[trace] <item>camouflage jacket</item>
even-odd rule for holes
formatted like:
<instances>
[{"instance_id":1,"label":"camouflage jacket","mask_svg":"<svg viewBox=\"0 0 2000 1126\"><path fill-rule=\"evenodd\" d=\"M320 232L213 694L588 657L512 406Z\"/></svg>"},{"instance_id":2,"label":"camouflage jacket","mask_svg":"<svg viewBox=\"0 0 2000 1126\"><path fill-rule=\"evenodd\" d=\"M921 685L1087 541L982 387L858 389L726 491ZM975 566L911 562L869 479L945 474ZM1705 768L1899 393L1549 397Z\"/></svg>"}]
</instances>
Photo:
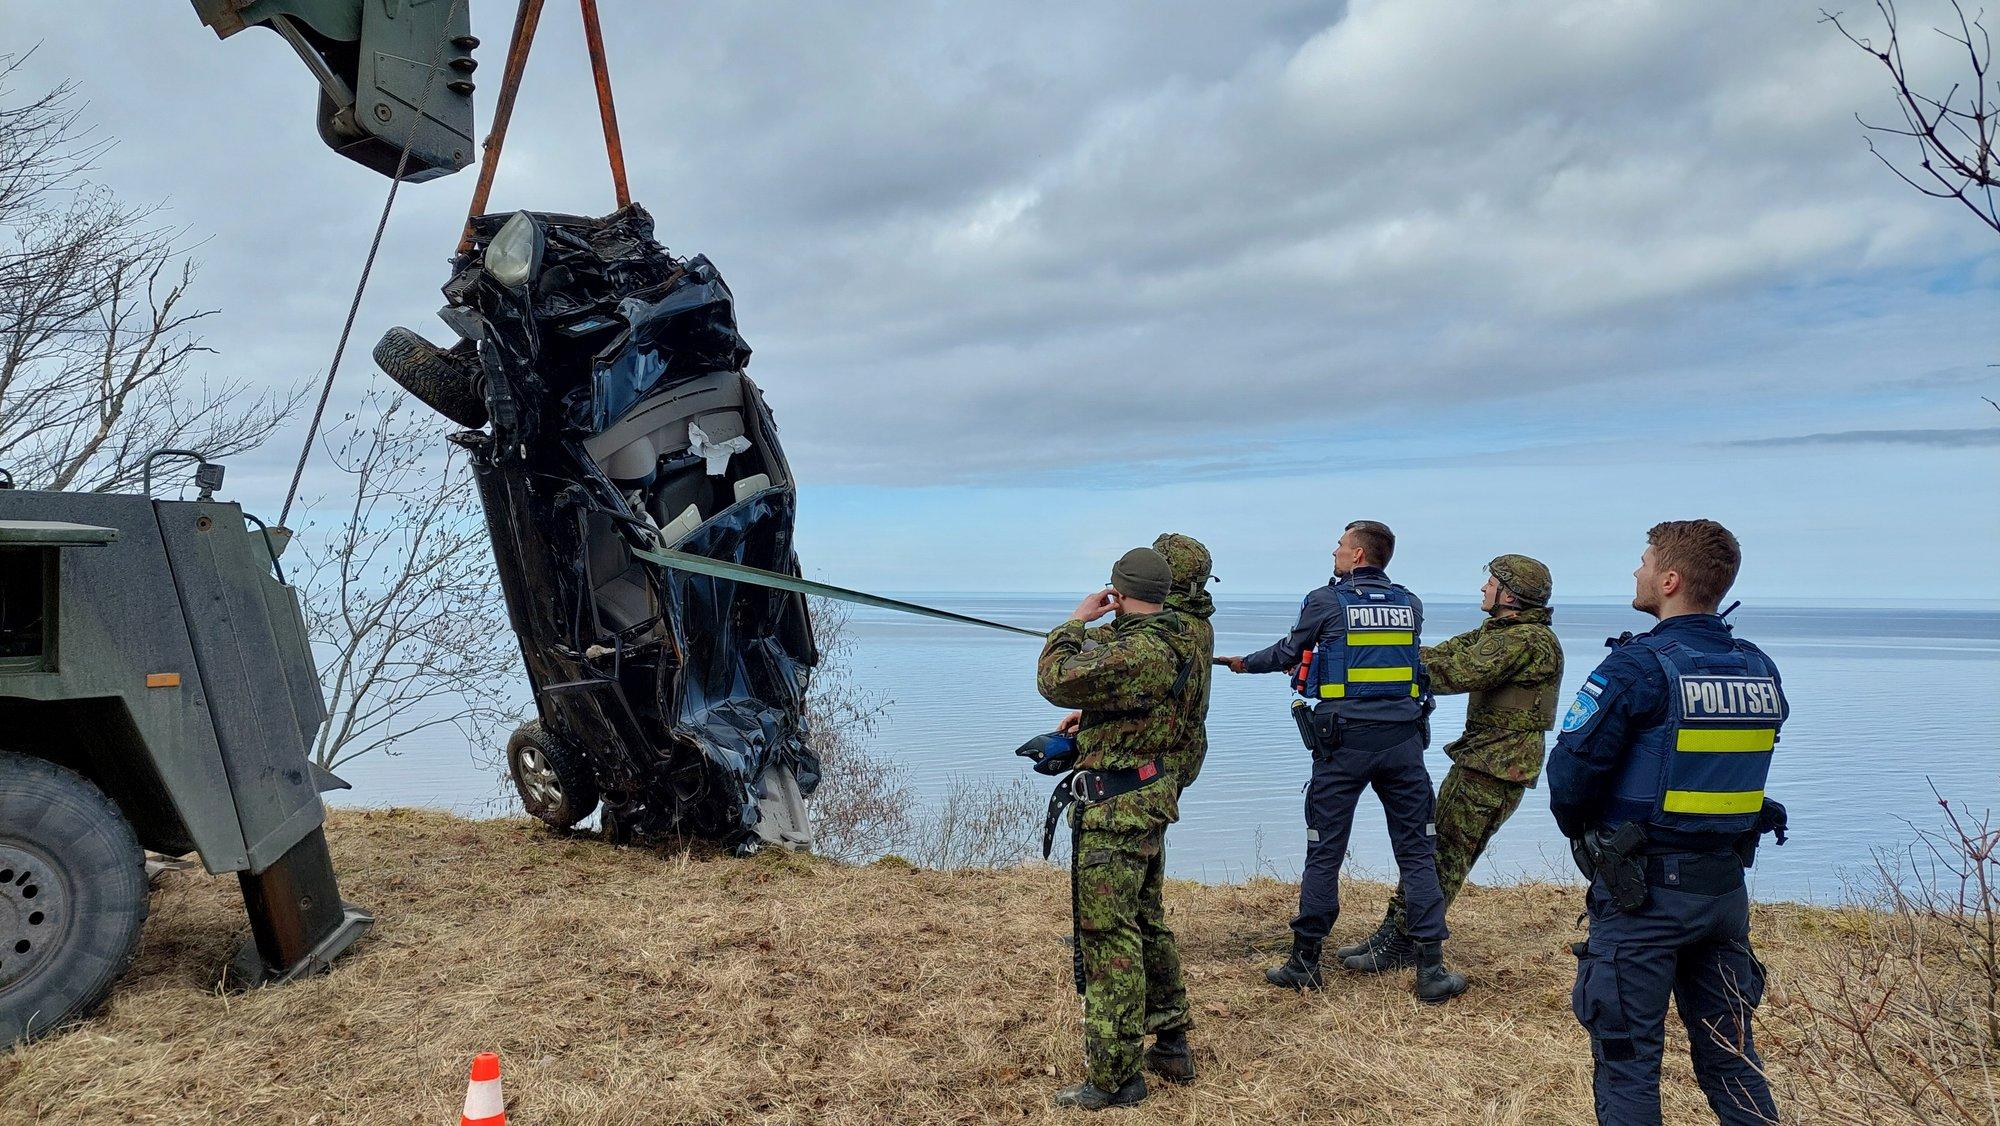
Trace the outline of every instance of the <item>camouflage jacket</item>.
<instances>
[{"instance_id":1,"label":"camouflage jacket","mask_svg":"<svg viewBox=\"0 0 2000 1126\"><path fill-rule=\"evenodd\" d=\"M1469 693L1465 732L1443 749L1455 762L1493 777L1532 786L1540 775L1545 753L1545 733L1554 727L1563 663L1561 647L1549 625L1551 610L1535 607L1510 618L1490 617L1477 629L1422 649L1422 659L1435 694Z\"/></svg>"},{"instance_id":2,"label":"camouflage jacket","mask_svg":"<svg viewBox=\"0 0 2000 1126\"><path fill-rule=\"evenodd\" d=\"M1206 590L1191 592L1177 591L1169 596L1165 605L1168 610L1179 613L1191 629L1195 646L1195 657L1189 673L1183 698L1182 725L1183 743L1162 759L1176 777L1177 787L1183 791L1196 779L1204 763L1207 748L1206 719L1209 709L1213 675L1214 633L1210 619L1214 612L1213 598ZM1109 643L1113 627L1094 627L1086 631L1086 636L1099 644Z\"/></svg>"},{"instance_id":3,"label":"camouflage jacket","mask_svg":"<svg viewBox=\"0 0 2000 1126\"><path fill-rule=\"evenodd\" d=\"M1083 623L1072 619L1050 632L1037 666L1037 690L1053 705L1082 710L1077 766L1089 769L1133 769L1156 757L1171 768L1178 749L1185 745L1186 697L1198 660L1196 632L1188 619L1169 610L1153 614L1120 616L1112 626L1088 632ZM1092 807L1072 807L1072 819L1080 808L1082 829L1148 833L1178 819L1178 781L1169 778Z\"/></svg>"},{"instance_id":4,"label":"camouflage jacket","mask_svg":"<svg viewBox=\"0 0 2000 1126\"><path fill-rule=\"evenodd\" d=\"M1194 641L1193 663L1183 699L1182 726L1184 741L1169 764L1176 775L1178 786L1183 790L1196 779L1204 763L1207 749L1206 720L1210 705L1213 672L1214 630L1210 620L1214 612L1214 601L1206 590L1177 591L1170 595L1165 604L1168 611L1178 614L1189 625Z\"/></svg>"}]
</instances>

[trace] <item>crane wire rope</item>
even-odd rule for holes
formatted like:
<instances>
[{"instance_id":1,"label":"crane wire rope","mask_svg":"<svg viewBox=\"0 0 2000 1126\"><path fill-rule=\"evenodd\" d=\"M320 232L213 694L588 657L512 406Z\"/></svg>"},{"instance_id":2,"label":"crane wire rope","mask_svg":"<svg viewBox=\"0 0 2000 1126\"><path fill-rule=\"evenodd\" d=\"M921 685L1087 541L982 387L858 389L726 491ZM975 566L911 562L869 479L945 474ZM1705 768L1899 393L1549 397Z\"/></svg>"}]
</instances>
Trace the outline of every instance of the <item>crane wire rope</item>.
<instances>
[{"instance_id":1,"label":"crane wire rope","mask_svg":"<svg viewBox=\"0 0 2000 1126\"><path fill-rule=\"evenodd\" d=\"M437 79L444 66L435 64L428 76L417 106L417 120L403 145L358 281L288 488L278 524L283 527L298 493L304 469L316 438L380 248L417 132L426 117ZM444 22L447 33L464 5L465 0L453 0ZM441 40L438 63L442 64L442 44Z\"/></svg>"}]
</instances>

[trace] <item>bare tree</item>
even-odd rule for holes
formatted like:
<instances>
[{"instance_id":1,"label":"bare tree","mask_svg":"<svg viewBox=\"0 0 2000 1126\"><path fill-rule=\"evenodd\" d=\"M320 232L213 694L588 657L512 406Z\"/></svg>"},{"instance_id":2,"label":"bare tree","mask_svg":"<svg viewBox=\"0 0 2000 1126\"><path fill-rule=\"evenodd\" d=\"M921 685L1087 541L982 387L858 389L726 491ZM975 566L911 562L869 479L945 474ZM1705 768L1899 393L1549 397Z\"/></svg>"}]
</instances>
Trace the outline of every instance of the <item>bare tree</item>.
<instances>
[{"instance_id":1,"label":"bare tree","mask_svg":"<svg viewBox=\"0 0 2000 1126\"><path fill-rule=\"evenodd\" d=\"M138 483L147 454L162 447L192 448L219 459L257 448L296 406L299 394L255 393L239 382L212 384L192 378L190 364L208 351L195 329L216 310L195 306L189 298L196 265L179 243L184 233L161 227L156 208L130 206L91 178L94 162L109 144L84 125L73 88L65 84L32 99L14 100L7 82L21 58L0 55L0 460L25 487L111 491Z\"/></svg>"},{"instance_id":2,"label":"bare tree","mask_svg":"<svg viewBox=\"0 0 2000 1126\"><path fill-rule=\"evenodd\" d=\"M474 747L493 745L521 719L519 649L503 603L470 468L456 447L439 441L436 420L427 409L412 409L408 397L372 383L357 410L344 416L347 432L330 437L334 461L349 490L315 505L334 519L321 536L310 534L322 521L310 514L300 538L308 555L303 600L331 717L314 746L314 759L328 770L438 728L453 728Z\"/></svg>"},{"instance_id":3,"label":"bare tree","mask_svg":"<svg viewBox=\"0 0 2000 1126\"><path fill-rule=\"evenodd\" d=\"M1850 42L1878 60L1892 78L1902 125L1861 124L1873 135L1867 140L1871 151L1904 182L1931 197L1957 200L1990 228L2000 232L2000 202L1994 191L2000 187L2000 166L1996 166L1994 149L2000 109L1991 72L1992 47L1982 14L1969 14L1960 0L1949 0L1956 27L1932 28L1964 56L1960 78L1939 90L1921 90L1906 62L1898 10L1894 0L1875 0L1883 25L1881 36L1858 33L1839 13L1822 11L1822 18ZM1877 147L1874 136L1892 138L1903 154L1892 155Z\"/></svg>"},{"instance_id":4,"label":"bare tree","mask_svg":"<svg viewBox=\"0 0 2000 1126\"><path fill-rule=\"evenodd\" d=\"M855 684L851 672L852 643L847 612L837 603L823 598L809 599L809 613L821 660L810 680L803 713L807 743L821 762L822 780L810 803L817 853L846 863L866 862L896 849L912 832L911 808L915 801L904 770L865 744L889 703Z\"/></svg>"}]
</instances>

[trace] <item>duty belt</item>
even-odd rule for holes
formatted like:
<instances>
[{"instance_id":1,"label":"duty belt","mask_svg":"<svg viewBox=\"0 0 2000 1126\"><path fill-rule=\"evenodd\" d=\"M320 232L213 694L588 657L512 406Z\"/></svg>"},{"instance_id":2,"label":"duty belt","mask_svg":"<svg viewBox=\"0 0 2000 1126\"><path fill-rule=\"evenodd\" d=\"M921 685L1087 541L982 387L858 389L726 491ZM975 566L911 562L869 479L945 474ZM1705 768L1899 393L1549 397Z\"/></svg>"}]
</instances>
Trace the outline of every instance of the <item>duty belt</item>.
<instances>
[{"instance_id":1,"label":"duty belt","mask_svg":"<svg viewBox=\"0 0 2000 1126\"><path fill-rule=\"evenodd\" d=\"M1717 896L1730 893L1744 886L1744 867L1741 859L1734 851L1716 853L1648 855L1644 861L1646 881L1650 886L1707 896Z\"/></svg>"},{"instance_id":2,"label":"duty belt","mask_svg":"<svg viewBox=\"0 0 2000 1126\"><path fill-rule=\"evenodd\" d=\"M1073 803L1089 807L1149 786L1164 776L1165 770L1160 760L1156 758L1146 761L1136 768L1117 770L1077 769L1060 779L1049 800L1043 832L1043 857L1048 859L1052 850L1055 828L1067 807ZM1077 859L1072 856L1072 868Z\"/></svg>"}]
</instances>

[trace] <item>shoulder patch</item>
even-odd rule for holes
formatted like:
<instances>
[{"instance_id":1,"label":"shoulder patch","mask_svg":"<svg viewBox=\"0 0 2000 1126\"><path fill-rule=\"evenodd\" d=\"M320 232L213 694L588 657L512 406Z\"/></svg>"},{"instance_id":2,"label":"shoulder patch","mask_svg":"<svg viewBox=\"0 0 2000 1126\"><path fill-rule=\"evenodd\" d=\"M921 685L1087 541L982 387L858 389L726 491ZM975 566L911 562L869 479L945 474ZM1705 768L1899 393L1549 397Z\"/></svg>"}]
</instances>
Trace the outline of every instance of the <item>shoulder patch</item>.
<instances>
[{"instance_id":1,"label":"shoulder patch","mask_svg":"<svg viewBox=\"0 0 2000 1126\"><path fill-rule=\"evenodd\" d=\"M1579 690L1562 722L1561 731L1567 733L1578 731L1587 725L1596 715L1601 707L1597 694L1602 688L1586 680L1585 685Z\"/></svg>"}]
</instances>

